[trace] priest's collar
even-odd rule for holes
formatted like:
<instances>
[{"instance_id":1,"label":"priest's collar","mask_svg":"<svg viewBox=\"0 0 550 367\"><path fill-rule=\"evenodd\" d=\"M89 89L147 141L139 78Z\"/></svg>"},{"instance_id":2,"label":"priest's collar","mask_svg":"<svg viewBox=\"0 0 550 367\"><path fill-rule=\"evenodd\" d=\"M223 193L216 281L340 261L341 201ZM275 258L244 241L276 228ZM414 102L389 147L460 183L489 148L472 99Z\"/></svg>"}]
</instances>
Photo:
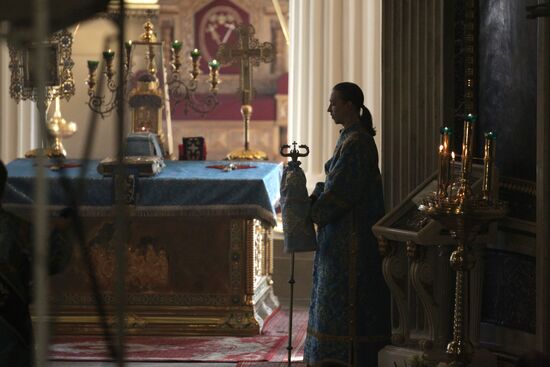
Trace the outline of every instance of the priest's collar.
<instances>
[{"instance_id":1,"label":"priest's collar","mask_svg":"<svg viewBox=\"0 0 550 367\"><path fill-rule=\"evenodd\" d=\"M340 129L340 131L339 131L341 135L347 133L358 130L362 128L360 120L351 124L345 128Z\"/></svg>"}]
</instances>

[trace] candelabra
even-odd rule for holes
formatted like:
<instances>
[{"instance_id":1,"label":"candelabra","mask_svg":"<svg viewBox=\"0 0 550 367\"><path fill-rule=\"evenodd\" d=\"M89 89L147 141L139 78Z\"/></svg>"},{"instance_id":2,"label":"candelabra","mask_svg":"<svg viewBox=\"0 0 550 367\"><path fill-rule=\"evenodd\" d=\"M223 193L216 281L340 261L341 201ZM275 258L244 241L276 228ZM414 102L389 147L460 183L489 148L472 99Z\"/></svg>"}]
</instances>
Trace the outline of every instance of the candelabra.
<instances>
[{"instance_id":1,"label":"candelabra","mask_svg":"<svg viewBox=\"0 0 550 367\"><path fill-rule=\"evenodd\" d=\"M109 48L109 49L102 52L103 61L101 74L105 76L108 95L107 100L105 95L98 95L96 89L96 72L100 63L98 60L87 60L88 72L88 78L86 82L88 89L88 105L91 110L104 118L110 114L118 106L117 90L118 86L114 78L115 74L113 62L115 56L115 52ZM123 75L123 83L125 84L127 75ZM127 60L129 60L130 51L128 49L127 54ZM128 70L129 61L125 66L125 70Z\"/></svg>"},{"instance_id":2,"label":"candelabra","mask_svg":"<svg viewBox=\"0 0 550 367\"><path fill-rule=\"evenodd\" d=\"M471 245L477 234L489 224L505 216L507 211L506 204L498 200L495 195L494 184L494 163L496 151L496 135L491 132L485 134L483 179L481 194L474 194L471 187L472 180L471 174L474 125L476 117L470 114L465 118L462 148L462 161L460 175L455 178L455 159L454 152L450 152L450 140L452 132L449 128L442 128L441 133L441 144L439 148L439 169L437 191L424 200L419 209L448 229L453 237L457 239L457 245L450 258L450 264L456 272L456 281L453 326L453 339L447 346L446 351L454 366L466 366L471 360L473 353L473 349L468 336L468 323L466 319L464 299L468 285L467 281L469 272L474 266L475 260L470 250Z\"/></svg>"},{"instance_id":3,"label":"candelabra","mask_svg":"<svg viewBox=\"0 0 550 367\"><path fill-rule=\"evenodd\" d=\"M189 72L190 77L186 82L181 73L181 51L183 46L181 41L175 40L171 46L172 55L170 71L167 83L169 87L170 97L175 106L184 101L184 113L188 113L189 108L199 113L204 114L212 111L219 103L217 98L218 84L220 83L219 76L220 63L215 59L211 60L208 64L210 71L210 76L208 82L211 86L208 94L202 98L197 97L196 92L198 88L199 64L201 53L197 48L193 49L190 53L190 58L192 62L192 68Z\"/></svg>"},{"instance_id":4,"label":"candelabra","mask_svg":"<svg viewBox=\"0 0 550 367\"><path fill-rule=\"evenodd\" d=\"M144 25L144 32L140 37L139 41L127 41L124 46L125 60L123 67L124 72L120 81L122 85L123 100L127 100L126 86L132 82L134 57L135 48L141 46L146 48L145 60L147 64L146 68L148 73L157 77L157 68L156 64L157 50L161 60L162 70L162 77L157 79L165 80L168 87L168 98L176 105L185 101L184 110L186 114L189 108L202 114L210 112L218 105L217 92L220 81L219 76L220 64L214 59L209 62L210 74L208 82L210 86L210 92L206 97L200 98L196 95L199 85L198 78L200 74L199 69L199 63L201 56L201 51L195 48L190 53L192 68L189 72L190 76L189 80L184 80L181 70L183 65L181 57L183 42L176 40L171 44L172 56L170 62L168 76L165 75L162 51L162 42L158 42L152 21L148 20ZM114 63L115 51L108 49L103 52L103 61L100 74L106 79L106 93L99 96L96 88L98 76L96 74L101 62L94 60L88 60L88 77L87 82L89 99L88 104L91 110L104 118L116 109L118 102L117 93L118 85L115 79Z\"/></svg>"}]
</instances>

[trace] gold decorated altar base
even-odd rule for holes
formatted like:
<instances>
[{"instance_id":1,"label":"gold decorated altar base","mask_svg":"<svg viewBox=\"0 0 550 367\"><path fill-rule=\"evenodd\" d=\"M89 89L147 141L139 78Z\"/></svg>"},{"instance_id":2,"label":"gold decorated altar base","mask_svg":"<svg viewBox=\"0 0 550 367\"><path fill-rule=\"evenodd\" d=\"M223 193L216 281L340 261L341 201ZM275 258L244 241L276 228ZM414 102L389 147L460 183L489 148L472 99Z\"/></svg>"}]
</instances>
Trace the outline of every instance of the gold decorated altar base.
<instances>
[{"instance_id":1,"label":"gold decorated altar base","mask_svg":"<svg viewBox=\"0 0 550 367\"><path fill-rule=\"evenodd\" d=\"M272 235L271 224L261 218L233 215L221 215L210 209L188 211L181 209L164 208L160 209L137 210L130 214L128 230L126 288L127 292L125 326L128 335L226 335L243 336L260 334L265 319L279 306L272 287ZM52 291L51 295L53 326L55 334L103 335L89 276L86 269L83 250L75 243L73 258L64 272L51 278ZM112 326L116 323L115 268L114 225L108 208L104 216L95 207L90 215L85 215L86 247L101 290L100 295L106 307L108 324Z\"/></svg>"}]
</instances>

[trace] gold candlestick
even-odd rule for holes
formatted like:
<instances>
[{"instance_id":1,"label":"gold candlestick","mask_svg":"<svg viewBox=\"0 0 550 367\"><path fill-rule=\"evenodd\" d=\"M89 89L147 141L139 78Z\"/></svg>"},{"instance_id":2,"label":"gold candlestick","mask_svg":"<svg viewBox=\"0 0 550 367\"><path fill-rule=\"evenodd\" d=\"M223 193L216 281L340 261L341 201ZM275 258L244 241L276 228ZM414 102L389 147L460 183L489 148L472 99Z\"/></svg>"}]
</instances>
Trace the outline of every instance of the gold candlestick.
<instances>
[{"instance_id":1,"label":"gold candlestick","mask_svg":"<svg viewBox=\"0 0 550 367\"><path fill-rule=\"evenodd\" d=\"M210 73L210 77L209 82L211 84L210 91L214 93L217 93L218 88L217 87L220 81L219 80L219 69L220 65L218 61L214 58L213 60L209 62Z\"/></svg>"},{"instance_id":2,"label":"gold candlestick","mask_svg":"<svg viewBox=\"0 0 550 367\"><path fill-rule=\"evenodd\" d=\"M99 61L92 60L88 60L87 62L88 70L88 79L86 82L87 85L90 90L93 90L96 83L95 82L95 73L98 67L99 63Z\"/></svg>"},{"instance_id":3,"label":"gold candlestick","mask_svg":"<svg viewBox=\"0 0 550 367\"><path fill-rule=\"evenodd\" d=\"M199 62L201 54L199 50L195 48L190 52L190 56L192 60L192 69L190 73L192 80L196 81L199 74Z\"/></svg>"},{"instance_id":4,"label":"gold candlestick","mask_svg":"<svg viewBox=\"0 0 550 367\"><path fill-rule=\"evenodd\" d=\"M128 72L130 69L131 55L132 47L133 45L131 40L125 42L125 54L126 58L125 65L126 72Z\"/></svg>"},{"instance_id":5,"label":"gold candlestick","mask_svg":"<svg viewBox=\"0 0 550 367\"><path fill-rule=\"evenodd\" d=\"M172 52L173 62L172 64L175 72L178 73L181 66L182 65L180 59L180 52L182 48L182 42L178 40L174 40L172 44L172 48L171 46Z\"/></svg>"},{"instance_id":6,"label":"gold candlestick","mask_svg":"<svg viewBox=\"0 0 550 367\"><path fill-rule=\"evenodd\" d=\"M456 159L455 153L453 150L451 153L451 159L450 176L449 195L449 199L450 201L454 201L454 193L456 186L455 180L456 162L455 157Z\"/></svg>"},{"instance_id":7,"label":"gold candlestick","mask_svg":"<svg viewBox=\"0 0 550 367\"><path fill-rule=\"evenodd\" d=\"M493 201L493 197L494 162L494 158L496 154L496 136L493 132L489 132L485 134L484 155L484 171L482 189L482 196L483 200L489 201Z\"/></svg>"},{"instance_id":8,"label":"gold candlestick","mask_svg":"<svg viewBox=\"0 0 550 367\"><path fill-rule=\"evenodd\" d=\"M103 57L106 63L106 68L105 75L107 76L108 80L112 80L112 78L115 74L114 70L113 69L113 61L115 56L115 52L110 49L103 51Z\"/></svg>"},{"instance_id":9,"label":"gold candlestick","mask_svg":"<svg viewBox=\"0 0 550 367\"><path fill-rule=\"evenodd\" d=\"M451 158L449 153L451 129L447 127L441 128L441 144L439 150L439 154L440 162L438 180L438 196L442 198L448 197L447 191L450 181L450 160Z\"/></svg>"},{"instance_id":10,"label":"gold candlestick","mask_svg":"<svg viewBox=\"0 0 550 367\"><path fill-rule=\"evenodd\" d=\"M458 198L458 207L455 209L460 213L471 198L472 194L470 183L471 168L473 155L472 147L473 148L474 123L476 120L476 115L468 114L464 122L464 129L462 149L462 162L460 184L457 194Z\"/></svg>"}]
</instances>

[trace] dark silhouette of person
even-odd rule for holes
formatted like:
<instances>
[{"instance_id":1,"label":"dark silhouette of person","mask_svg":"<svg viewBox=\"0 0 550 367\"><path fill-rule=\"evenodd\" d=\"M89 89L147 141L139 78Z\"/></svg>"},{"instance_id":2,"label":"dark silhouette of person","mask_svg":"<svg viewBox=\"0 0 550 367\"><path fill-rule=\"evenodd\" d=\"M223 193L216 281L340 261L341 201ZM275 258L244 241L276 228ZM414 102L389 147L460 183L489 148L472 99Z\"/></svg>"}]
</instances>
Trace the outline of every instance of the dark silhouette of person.
<instances>
[{"instance_id":1,"label":"dark silhouette of person","mask_svg":"<svg viewBox=\"0 0 550 367\"><path fill-rule=\"evenodd\" d=\"M0 161L0 366L26 367L32 365L33 353L33 341L32 326L29 308L31 300L33 275L32 271L33 253L32 226L24 220L6 211L1 205L1 200L7 180L7 171L2 161ZM49 239L50 249L48 257L49 273L53 274L61 271L69 261L72 253L72 247L64 234L68 226L68 211L64 211L61 217L52 222L53 228Z\"/></svg>"}]
</instances>

